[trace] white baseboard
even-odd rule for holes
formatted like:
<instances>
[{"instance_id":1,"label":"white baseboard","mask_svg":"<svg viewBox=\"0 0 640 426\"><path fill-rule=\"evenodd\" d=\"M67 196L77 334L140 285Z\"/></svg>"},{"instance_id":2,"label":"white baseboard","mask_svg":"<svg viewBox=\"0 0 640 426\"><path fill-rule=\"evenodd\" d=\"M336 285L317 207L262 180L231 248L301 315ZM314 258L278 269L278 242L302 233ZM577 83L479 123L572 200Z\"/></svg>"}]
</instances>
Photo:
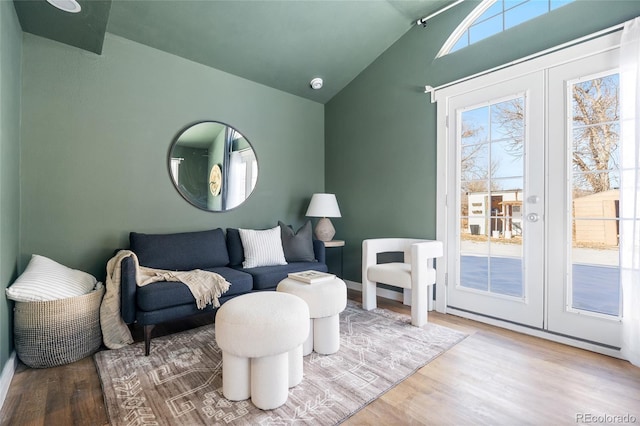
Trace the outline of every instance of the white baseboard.
<instances>
[{"instance_id":1,"label":"white baseboard","mask_svg":"<svg viewBox=\"0 0 640 426\"><path fill-rule=\"evenodd\" d=\"M452 315L458 316L480 322L528 335L548 340L567 345L621 359L625 359L618 349L605 347L589 342L583 341L566 336L550 333L543 330L535 329L483 316L468 312L457 310L453 308L447 307L446 313ZM377 296L396 301L403 302L403 293L390 290L378 287L376 291ZM361 283L347 280L344 280L348 288L359 292L363 291Z\"/></svg>"},{"instance_id":2,"label":"white baseboard","mask_svg":"<svg viewBox=\"0 0 640 426\"><path fill-rule=\"evenodd\" d=\"M616 358L625 359L618 349L606 347L593 343L577 339L562 335L556 334L539 329L532 328L472 313L455 309L447 306L447 314L453 315L502 328L551 341L605 355Z\"/></svg>"},{"instance_id":3,"label":"white baseboard","mask_svg":"<svg viewBox=\"0 0 640 426\"><path fill-rule=\"evenodd\" d=\"M398 292L379 287L376 291L377 296L396 301L403 302L403 292ZM344 280L348 288L357 291L362 292L362 283L346 280Z\"/></svg>"},{"instance_id":4,"label":"white baseboard","mask_svg":"<svg viewBox=\"0 0 640 426\"><path fill-rule=\"evenodd\" d=\"M5 364L0 377L0 409L1 409L8 393L11 382L18 364L17 356L14 350Z\"/></svg>"}]
</instances>

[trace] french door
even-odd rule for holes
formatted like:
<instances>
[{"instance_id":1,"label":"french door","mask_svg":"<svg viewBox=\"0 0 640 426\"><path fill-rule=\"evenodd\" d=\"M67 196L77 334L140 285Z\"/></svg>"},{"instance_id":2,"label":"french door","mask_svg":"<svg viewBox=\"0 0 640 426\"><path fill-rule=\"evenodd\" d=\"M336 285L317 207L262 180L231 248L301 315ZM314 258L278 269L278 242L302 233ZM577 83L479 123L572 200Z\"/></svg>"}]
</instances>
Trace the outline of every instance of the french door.
<instances>
[{"instance_id":1,"label":"french door","mask_svg":"<svg viewBox=\"0 0 640 426\"><path fill-rule=\"evenodd\" d=\"M456 260L449 282L448 305L534 327L542 327L543 321L542 303L543 293L540 284L543 280L543 223L539 218L543 211L544 176L542 172L544 128L535 124L543 119L543 77L537 74L530 74L449 99L450 141L450 158L456 159L451 178L454 185L456 222L452 223L450 239L457 247Z\"/></svg>"},{"instance_id":2,"label":"french door","mask_svg":"<svg viewBox=\"0 0 640 426\"><path fill-rule=\"evenodd\" d=\"M549 111L548 118L549 142L548 168L552 179L547 190L548 207L547 224L549 236L548 259L548 328L555 332L616 347L620 346L621 289L619 267L619 226L620 176L618 167L619 117L619 83L617 66L619 53L616 49L551 68L548 72Z\"/></svg>"},{"instance_id":3,"label":"french door","mask_svg":"<svg viewBox=\"0 0 640 426\"><path fill-rule=\"evenodd\" d=\"M446 125L446 134L439 134L439 161L439 179L446 181L445 203L439 218L439 238L444 239L447 254L445 264L446 289L444 293L447 309L502 321L615 348L620 346L621 295L619 277L619 200L618 181L619 90L617 73L618 51L614 44L614 35L524 64L514 69L500 71L445 89L437 95L439 120Z\"/></svg>"}]
</instances>

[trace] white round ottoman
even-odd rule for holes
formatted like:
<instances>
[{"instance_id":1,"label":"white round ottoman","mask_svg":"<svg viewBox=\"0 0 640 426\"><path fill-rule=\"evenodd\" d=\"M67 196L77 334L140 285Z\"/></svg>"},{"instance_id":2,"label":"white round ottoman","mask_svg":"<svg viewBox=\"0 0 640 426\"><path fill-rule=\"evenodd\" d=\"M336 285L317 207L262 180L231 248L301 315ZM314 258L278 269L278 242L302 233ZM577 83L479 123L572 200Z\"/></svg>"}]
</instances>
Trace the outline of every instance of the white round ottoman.
<instances>
[{"instance_id":1,"label":"white round ottoman","mask_svg":"<svg viewBox=\"0 0 640 426\"><path fill-rule=\"evenodd\" d=\"M222 305L217 312L215 320L215 334L217 343L222 351L223 395L232 402L250 398L255 406L264 410L276 408L287 401L289 388L295 386L301 382L303 375L302 344L309 334L309 310L307 304L300 298L290 294L271 292L257 292L236 297Z\"/></svg>"},{"instance_id":2,"label":"white round ottoman","mask_svg":"<svg viewBox=\"0 0 640 426\"><path fill-rule=\"evenodd\" d=\"M277 285L277 291L295 295L303 299L309 307L310 319L309 335L303 346L303 355L308 355L313 350L321 354L332 354L338 351L340 346L339 315L346 307L346 285L342 280L337 278L310 284L302 282L290 278L286 278Z\"/></svg>"}]
</instances>

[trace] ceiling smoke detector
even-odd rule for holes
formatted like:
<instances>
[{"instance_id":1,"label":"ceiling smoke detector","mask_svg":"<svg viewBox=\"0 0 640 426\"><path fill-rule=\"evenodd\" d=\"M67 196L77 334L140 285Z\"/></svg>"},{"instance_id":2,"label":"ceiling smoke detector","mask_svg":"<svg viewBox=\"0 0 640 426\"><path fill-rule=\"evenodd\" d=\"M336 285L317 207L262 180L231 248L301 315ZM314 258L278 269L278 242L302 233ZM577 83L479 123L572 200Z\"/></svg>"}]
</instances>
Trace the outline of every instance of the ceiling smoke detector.
<instances>
[{"instance_id":1,"label":"ceiling smoke detector","mask_svg":"<svg viewBox=\"0 0 640 426\"><path fill-rule=\"evenodd\" d=\"M81 11L81 7L79 3L75 0L45 0L50 4L55 7L66 12L73 13L77 13Z\"/></svg>"},{"instance_id":2,"label":"ceiling smoke detector","mask_svg":"<svg viewBox=\"0 0 640 426\"><path fill-rule=\"evenodd\" d=\"M317 78L313 78L310 83L311 88L315 90L321 89L323 86L323 82L322 78L316 77Z\"/></svg>"}]
</instances>

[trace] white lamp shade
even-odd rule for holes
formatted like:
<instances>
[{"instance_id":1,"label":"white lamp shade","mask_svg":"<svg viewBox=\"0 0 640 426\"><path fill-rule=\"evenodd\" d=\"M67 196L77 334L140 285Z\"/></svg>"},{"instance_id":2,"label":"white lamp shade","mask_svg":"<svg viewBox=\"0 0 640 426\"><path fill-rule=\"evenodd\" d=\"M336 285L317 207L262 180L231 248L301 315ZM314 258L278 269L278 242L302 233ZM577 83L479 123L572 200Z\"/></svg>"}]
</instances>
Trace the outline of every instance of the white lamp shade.
<instances>
[{"instance_id":1,"label":"white lamp shade","mask_svg":"<svg viewBox=\"0 0 640 426\"><path fill-rule=\"evenodd\" d=\"M336 199L335 194L319 193L315 193L312 197L305 216L314 217L341 217L340 210Z\"/></svg>"}]
</instances>

